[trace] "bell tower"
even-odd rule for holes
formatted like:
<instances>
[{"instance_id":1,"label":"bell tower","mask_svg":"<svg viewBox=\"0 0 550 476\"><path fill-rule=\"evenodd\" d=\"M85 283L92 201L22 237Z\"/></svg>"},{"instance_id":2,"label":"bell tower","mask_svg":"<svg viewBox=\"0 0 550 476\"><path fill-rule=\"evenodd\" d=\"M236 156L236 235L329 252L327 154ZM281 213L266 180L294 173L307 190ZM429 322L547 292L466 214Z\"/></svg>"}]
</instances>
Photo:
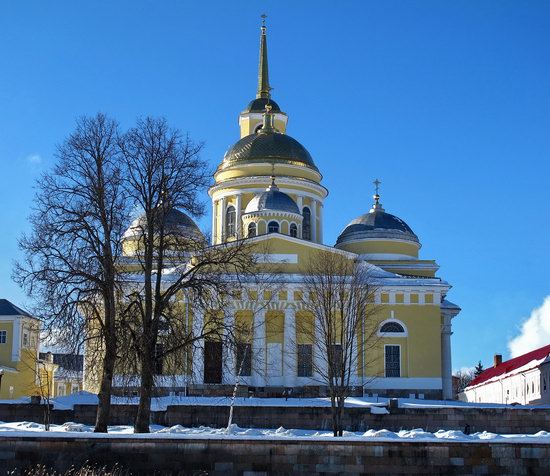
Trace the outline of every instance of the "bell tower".
<instances>
[{"instance_id":1,"label":"bell tower","mask_svg":"<svg viewBox=\"0 0 550 476\"><path fill-rule=\"evenodd\" d=\"M265 23L265 15L262 15L257 88L256 96L239 116L240 139L228 149L214 174L214 183L208 191L212 201L212 244L218 244L237 239L257 236L278 229L280 233L295 238L322 244L323 234L323 202L328 193L327 189L321 184L322 176L311 155L301 143L286 133L288 116L271 97L272 89L269 80L267 45L267 29ZM267 219L267 211L261 207L254 209L255 202L266 192L286 202L293 203L293 210L277 210L278 214ZM272 182L272 176L277 176L277 188Z\"/></svg>"},{"instance_id":2,"label":"bell tower","mask_svg":"<svg viewBox=\"0 0 550 476\"><path fill-rule=\"evenodd\" d=\"M256 98L250 102L246 109L242 111L239 117L240 135L241 138L257 132L262 126L263 118L263 113L267 104L269 104L274 115L274 125L276 130L281 133L286 133L286 129L288 117L280 108L278 104L272 100L271 95L272 89L269 82L269 76L266 25L266 17L265 13L262 17L262 22L260 38L260 45L258 75L258 82Z\"/></svg>"}]
</instances>

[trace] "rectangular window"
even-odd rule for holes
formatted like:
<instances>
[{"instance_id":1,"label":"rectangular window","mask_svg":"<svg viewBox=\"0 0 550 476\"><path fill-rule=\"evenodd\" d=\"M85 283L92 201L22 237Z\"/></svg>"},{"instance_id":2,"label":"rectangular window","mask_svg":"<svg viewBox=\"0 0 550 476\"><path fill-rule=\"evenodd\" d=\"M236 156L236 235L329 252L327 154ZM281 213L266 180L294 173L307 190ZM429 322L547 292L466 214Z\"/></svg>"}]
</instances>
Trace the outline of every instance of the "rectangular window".
<instances>
[{"instance_id":1,"label":"rectangular window","mask_svg":"<svg viewBox=\"0 0 550 476\"><path fill-rule=\"evenodd\" d=\"M239 374L239 368L240 370L240 376L251 376L252 372L252 353L251 344L247 343L238 343L236 351L236 374Z\"/></svg>"},{"instance_id":2,"label":"rectangular window","mask_svg":"<svg viewBox=\"0 0 550 476\"><path fill-rule=\"evenodd\" d=\"M154 373L157 375L162 375L163 371L164 349L164 345L162 344L156 344L155 346L154 365Z\"/></svg>"},{"instance_id":3,"label":"rectangular window","mask_svg":"<svg viewBox=\"0 0 550 476\"><path fill-rule=\"evenodd\" d=\"M7 331L5 330L0 330L0 344L6 344L7 340Z\"/></svg>"},{"instance_id":4,"label":"rectangular window","mask_svg":"<svg viewBox=\"0 0 550 476\"><path fill-rule=\"evenodd\" d=\"M23 335L23 347L29 347L29 336L27 332L24 332Z\"/></svg>"},{"instance_id":5,"label":"rectangular window","mask_svg":"<svg viewBox=\"0 0 550 476\"><path fill-rule=\"evenodd\" d=\"M79 389L79 385L77 384L72 384L71 389L71 394L73 394L78 393Z\"/></svg>"},{"instance_id":6,"label":"rectangular window","mask_svg":"<svg viewBox=\"0 0 550 476\"><path fill-rule=\"evenodd\" d=\"M400 346L396 345L385 345L385 377L400 377Z\"/></svg>"},{"instance_id":7,"label":"rectangular window","mask_svg":"<svg viewBox=\"0 0 550 476\"><path fill-rule=\"evenodd\" d=\"M297 367L298 377L311 377L313 374L313 350L311 344L299 344L298 346Z\"/></svg>"},{"instance_id":8,"label":"rectangular window","mask_svg":"<svg viewBox=\"0 0 550 476\"><path fill-rule=\"evenodd\" d=\"M339 376L342 374L343 356L342 349L341 345L337 344L333 344L331 347L331 360L333 368L334 376Z\"/></svg>"},{"instance_id":9,"label":"rectangular window","mask_svg":"<svg viewBox=\"0 0 550 476\"><path fill-rule=\"evenodd\" d=\"M57 397L58 395L60 397L65 396L65 391L66 389L65 384L59 384L58 386Z\"/></svg>"}]
</instances>

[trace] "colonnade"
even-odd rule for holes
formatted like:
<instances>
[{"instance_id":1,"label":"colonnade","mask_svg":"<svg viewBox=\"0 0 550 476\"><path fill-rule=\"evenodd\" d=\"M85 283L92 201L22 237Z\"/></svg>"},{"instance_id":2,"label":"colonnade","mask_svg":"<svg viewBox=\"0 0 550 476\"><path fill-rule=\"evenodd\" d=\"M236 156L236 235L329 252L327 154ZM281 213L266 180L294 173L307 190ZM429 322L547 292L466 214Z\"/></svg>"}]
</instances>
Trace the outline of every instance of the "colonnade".
<instances>
[{"instance_id":1,"label":"colonnade","mask_svg":"<svg viewBox=\"0 0 550 476\"><path fill-rule=\"evenodd\" d=\"M226 221L226 212L229 201L227 195L216 200L212 199L212 236L211 238L212 244L220 243L225 233ZM322 221L323 203L319 200L312 199L310 204L304 205L302 196L298 196L296 203L301 213L303 213L303 209L306 205L310 209L311 215L311 241L318 243L322 243ZM243 207L242 200L242 193L239 192L234 195L234 203L236 214L236 232L239 237L244 236L245 230L242 229L242 211Z\"/></svg>"}]
</instances>

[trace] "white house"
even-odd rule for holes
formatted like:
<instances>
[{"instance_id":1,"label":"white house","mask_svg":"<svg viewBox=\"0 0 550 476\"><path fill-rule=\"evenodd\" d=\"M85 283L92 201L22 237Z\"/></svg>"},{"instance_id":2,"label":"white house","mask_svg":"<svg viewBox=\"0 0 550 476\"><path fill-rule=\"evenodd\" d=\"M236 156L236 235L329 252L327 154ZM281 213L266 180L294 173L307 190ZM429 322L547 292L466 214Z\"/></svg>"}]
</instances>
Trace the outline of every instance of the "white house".
<instances>
[{"instance_id":1,"label":"white house","mask_svg":"<svg viewBox=\"0 0 550 476\"><path fill-rule=\"evenodd\" d=\"M550 345L548 345L504 362L501 355L495 355L494 366L486 370L473 380L459 396L460 400L469 402L486 403L521 404L528 404L537 405L550 403Z\"/></svg>"}]
</instances>

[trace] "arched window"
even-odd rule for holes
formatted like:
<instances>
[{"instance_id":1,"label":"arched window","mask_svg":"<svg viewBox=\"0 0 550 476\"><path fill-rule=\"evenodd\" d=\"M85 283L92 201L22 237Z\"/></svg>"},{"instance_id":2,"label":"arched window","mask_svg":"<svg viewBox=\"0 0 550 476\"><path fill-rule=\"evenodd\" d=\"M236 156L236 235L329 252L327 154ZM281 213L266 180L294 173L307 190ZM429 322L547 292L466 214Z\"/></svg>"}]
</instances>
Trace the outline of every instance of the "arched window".
<instances>
[{"instance_id":1,"label":"arched window","mask_svg":"<svg viewBox=\"0 0 550 476\"><path fill-rule=\"evenodd\" d=\"M293 237L297 237L297 225L293 223L290 226L290 236Z\"/></svg>"},{"instance_id":2,"label":"arched window","mask_svg":"<svg viewBox=\"0 0 550 476\"><path fill-rule=\"evenodd\" d=\"M256 223L250 223L248 226L248 235L247 235L250 239L250 237L254 237L258 234L257 233Z\"/></svg>"},{"instance_id":3,"label":"arched window","mask_svg":"<svg viewBox=\"0 0 550 476\"><path fill-rule=\"evenodd\" d=\"M386 322L386 323L382 325L380 329L380 333L405 333L405 330L402 325L397 322Z\"/></svg>"},{"instance_id":4,"label":"arched window","mask_svg":"<svg viewBox=\"0 0 550 476\"><path fill-rule=\"evenodd\" d=\"M227 238L235 236L236 232L236 211L234 207L233 206L229 206L226 211L226 238Z\"/></svg>"},{"instance_id":5,"label":"arched window","mask_svg":"<svg viewBox=\"0 0 550 476\"><path fill-rule=\"evenodd\" d=\"M308 207L304 207L302 213L303 217L302 234L302 238L306 240L310 240L312 239L311 232L311 212L309 208Z\"/></svg>"},{"instance_id":6,"label":"arched window","mask_svg":"<svg viewBox=\"0 0 550 476\"><path fill-rule=\"evenodd\" d=\"M268 233L278 233L279 231L279 226L278 222L274 221L270 221L268 225Z\"/></svg>"}]
</instances>

